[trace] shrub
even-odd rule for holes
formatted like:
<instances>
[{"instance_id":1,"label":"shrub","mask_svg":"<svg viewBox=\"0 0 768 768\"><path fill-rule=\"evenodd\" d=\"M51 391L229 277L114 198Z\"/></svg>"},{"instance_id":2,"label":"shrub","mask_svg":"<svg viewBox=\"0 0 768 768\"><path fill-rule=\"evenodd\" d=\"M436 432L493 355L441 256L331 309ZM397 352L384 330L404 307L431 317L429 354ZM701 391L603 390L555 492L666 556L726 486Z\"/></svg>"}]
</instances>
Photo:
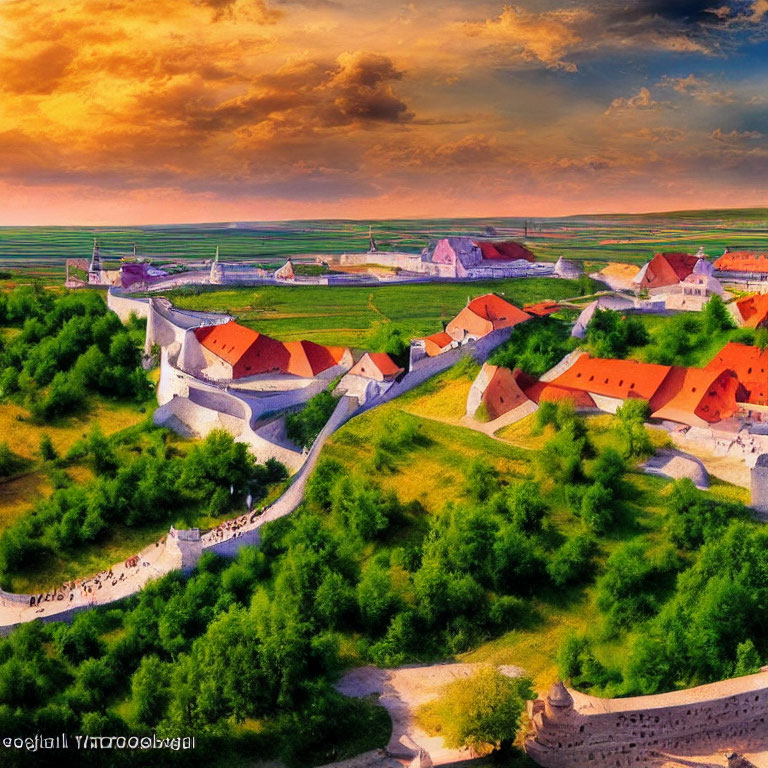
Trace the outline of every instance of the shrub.
<instances>
[{"instance_id":1,"label":"shrub","mask_svg":"<svg viewBox=\"0 0 768 768\"><path fill-rule=\"evenodd\" d=\"M305 448L309 448L322 430L335 409L338 400L327 390L312 397L300 412L286 415L286 431L289 439L297 445Z\"/></svg>"}]
</instances>

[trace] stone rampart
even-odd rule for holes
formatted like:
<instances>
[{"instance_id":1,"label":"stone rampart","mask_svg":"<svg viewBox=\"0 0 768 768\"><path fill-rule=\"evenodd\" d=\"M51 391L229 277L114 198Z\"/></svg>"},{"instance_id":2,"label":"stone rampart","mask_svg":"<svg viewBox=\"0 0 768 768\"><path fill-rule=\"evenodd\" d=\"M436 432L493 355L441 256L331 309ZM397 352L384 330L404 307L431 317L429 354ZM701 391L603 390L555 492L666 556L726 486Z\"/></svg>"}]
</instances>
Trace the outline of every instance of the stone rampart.
<instances>
[{"instance_id":1,"label":"stone rampart","mask_svg":"<svg viewBox=\"0 0 768 768\"><path fill-rule=\"evenodd\" d=\"M116 313L122 322L126 324L132 313L138 318L147 318L149 313L150 308L148 299L136 298L125 294L114 288L109 288L107 296L107 304L109 309Z\"/></svg>"},{"instance_id":2,"label":"stone rampart","mask_svg":"<svg viewBox=\"0 0 768 768\"><path fill-rule=\"evenodd\" d=\"M668 756L703 755L730 750L747 751L768 746L768 671L666 694L619 699L601 699L566 689L561 683L553 686L546 698L529 703L531 730L525 742L526 753L544 768L628 768L661 766Z\"/></svg>"}]
</instances>

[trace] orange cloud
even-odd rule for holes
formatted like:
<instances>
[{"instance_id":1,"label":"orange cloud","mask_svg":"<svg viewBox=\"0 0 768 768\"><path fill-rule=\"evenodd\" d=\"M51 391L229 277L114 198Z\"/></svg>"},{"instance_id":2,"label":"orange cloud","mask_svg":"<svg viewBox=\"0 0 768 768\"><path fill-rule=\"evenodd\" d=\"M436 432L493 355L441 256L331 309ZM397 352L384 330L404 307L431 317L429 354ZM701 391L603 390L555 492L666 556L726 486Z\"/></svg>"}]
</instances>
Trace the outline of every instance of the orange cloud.
<instances>
[{"instance_id":1,"label":"orange cloud","mask_svg":"<svg viewBox=\"0 0 768 768\"><path fill-rule=\"evenodd\" d=\"M590 17L592 13L582 10L556 10L539 13L530 12L516 6L505 6L499 17L495 19L488 19L481 23L471 22L463 24L463 30L467 35L480 38L507 48L510 53L518 55L522 60L539 62L551 68L569 71L576 71L577 65L562 58L582 43L582 38L576 28L577 24Z\"/></svg>"}]
</instances>

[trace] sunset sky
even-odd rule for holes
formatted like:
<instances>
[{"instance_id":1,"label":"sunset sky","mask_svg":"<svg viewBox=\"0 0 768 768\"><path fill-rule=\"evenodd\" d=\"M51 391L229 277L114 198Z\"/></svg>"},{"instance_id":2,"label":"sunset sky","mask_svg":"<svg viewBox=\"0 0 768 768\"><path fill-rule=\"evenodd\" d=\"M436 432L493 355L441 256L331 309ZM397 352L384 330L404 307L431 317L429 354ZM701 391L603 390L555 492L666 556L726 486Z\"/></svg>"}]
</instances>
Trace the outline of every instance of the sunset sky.
<instances>
[{"instance_id":1,"label":"sunset sky","mask_svg":"<svg viewBox=\"0 0 768 768\"><path fill-rule=\"evenodd\" d=\"M515 5L473 0L0 0L0 224L125 224L336 217L357 218L558 215L574 213L768 205L768 0L591 0L527 0Z\"/></svg>"}]
</instances>

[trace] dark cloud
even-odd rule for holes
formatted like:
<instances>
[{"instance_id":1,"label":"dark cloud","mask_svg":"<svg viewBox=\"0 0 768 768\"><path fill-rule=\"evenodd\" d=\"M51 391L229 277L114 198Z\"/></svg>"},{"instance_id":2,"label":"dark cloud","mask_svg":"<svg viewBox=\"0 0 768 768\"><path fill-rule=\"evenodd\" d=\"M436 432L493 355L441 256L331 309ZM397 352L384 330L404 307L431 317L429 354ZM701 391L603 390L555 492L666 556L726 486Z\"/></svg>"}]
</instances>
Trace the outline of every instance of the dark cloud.
<instances>
[{"instance_id":1,"label":"dark cloud","mask_svg":"<svg viewBox=\"0 0 768 768\"><path fill-rule=\"evenodd\" d=\"M407 123L414 118L407 105L394 91L392 83L402 78L402 74L388 57L364 52L342 53L334 63L312 60L295 62L274 73L252 79L250 90L245 94L219 102L217 88L197 80L180 83L172 82L164 88L153 89L136 107L144 112L143 122L171 121L193 131L209 133L228 132L243 127L253 127L270 119L280 118L287 131L309 133L331 128L347 128L377 123Z\"/></svg>"},{"instance_id":2,"label":"dark cloud","mask_svg":"<svg viewBox=\"0 0 768 768\"><path fill-rule=\"evenodd\" d=\"M731 3L708 0L633 0L632 2L624 3L613 11L609 18L616 22L633 22L657 19L662 19L684 27L717 26L726 24L729 17L739 10L740 3ZM723 9L730 9L726 13Z\"/></svg>"}]
</instances>

